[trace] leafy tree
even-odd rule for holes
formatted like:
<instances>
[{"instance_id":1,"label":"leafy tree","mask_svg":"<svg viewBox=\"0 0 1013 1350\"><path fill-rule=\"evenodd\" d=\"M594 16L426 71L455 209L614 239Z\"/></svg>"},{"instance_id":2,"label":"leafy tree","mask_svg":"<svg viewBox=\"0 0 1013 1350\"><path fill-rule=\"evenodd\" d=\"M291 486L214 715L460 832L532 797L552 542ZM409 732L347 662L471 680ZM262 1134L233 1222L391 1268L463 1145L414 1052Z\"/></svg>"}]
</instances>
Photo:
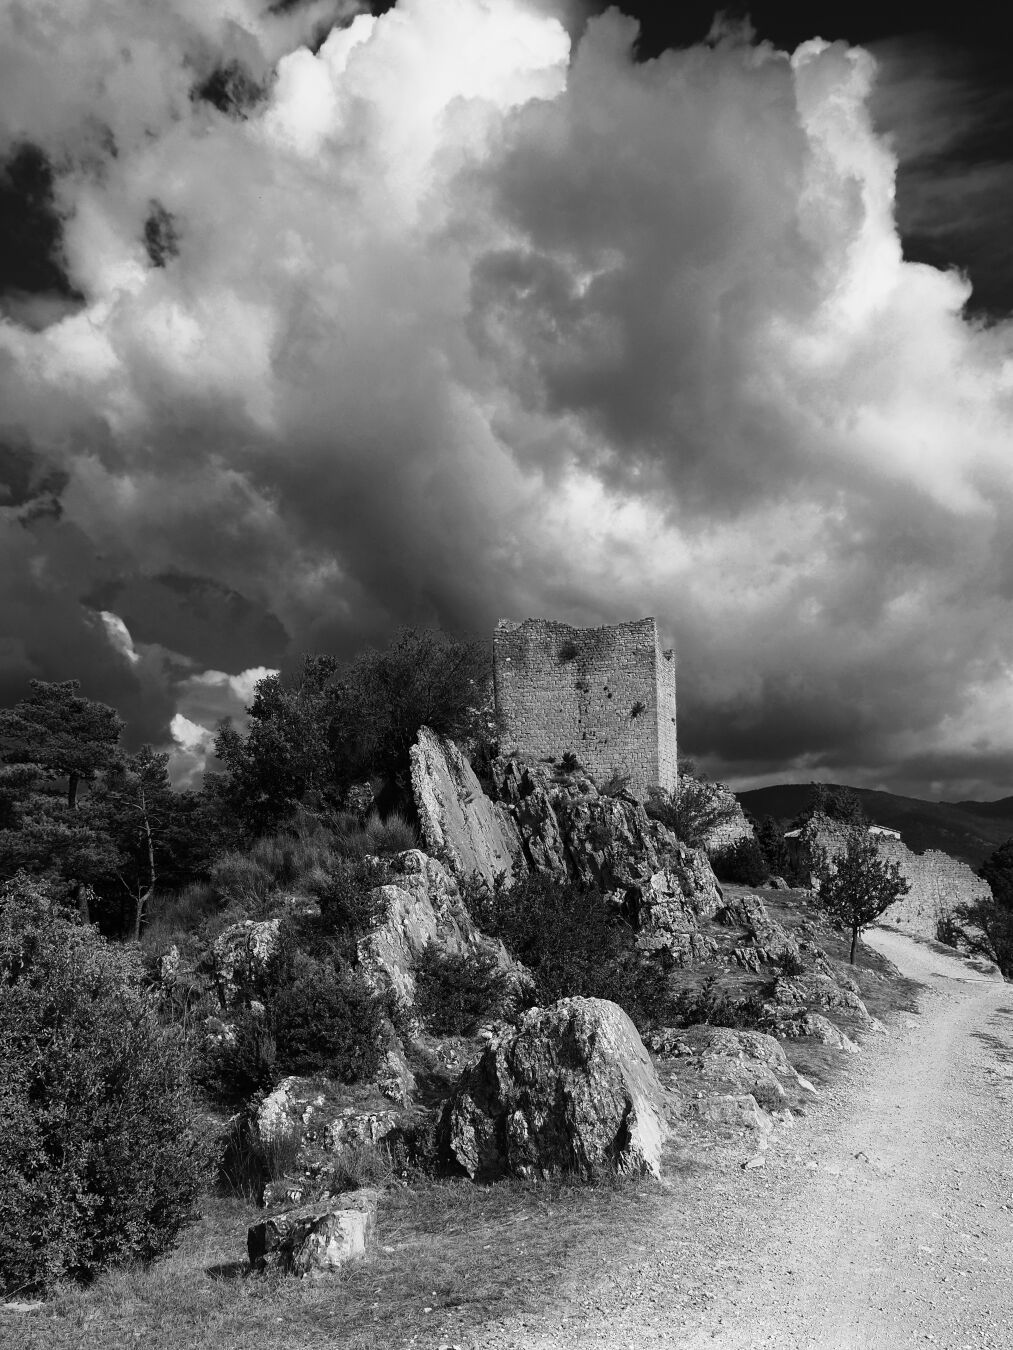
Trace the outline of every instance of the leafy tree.
<instances>
[{"instance_id":1,"label":"leafy tree","mask_svg":"<svg viewBox=\"0 0 1013 1350\"><path fill-rule=\"evenodd\" d=\"M45 885L23 874L0 887L0 1118L5 1124L0 1158L0 1291L7 1294L45 1289L64 1275L88 1280L109 1265L154 1257L174 1245L180 1231L194 1216L195 1203L208 1178L208 1151L189 1086L189 1052L178 1032L162 1028L144 985L138 954L106 943L94 929L60 913Z\"/></svg>"},{"instance_id":2,"label":"leafy tree","mask_svg":"<svg viewBox=\"0 0 1013 1350\"><path fill-rule=\"evenodd\" d=\"M848 787L837 787L820 782L813 782L811 786L812 790L809 802L795 818L792 824L796 828L805 824L816 816L824 816L849 826L863 825L867 819L861 800L855 791Z\"/></svg>"},{"instance_id":3,"label":"leafy tree","mask_svg":"<svg viewBox=\"0 0 1013 1350\"><path fill-rule=\"evenodd\" d=\"M979 870L978 875L988 882L996 905L1004 909L1013 911L1013 837L1003 843L988 857Z\"/></svg>"},{"instance_id":4,"label":"leafy tree","mask_svg":"<svg viewBox=\"0 0 1013 1350\"><path fill-rule=\"evenodd\" d=\"M114 709L78 695L79 681L52 683L31 680L32 694L12 709L0 710L0 760L7 764L30 765L49 779L66 780L66 798L68 809L75 810L78 803L78 789L81 781L92 781L101 770L111 767L120 756L119 741L122 724Z\"/></svg>"},{"instance_id":5,"label":"leafy tree","mask_svg":"<svg viewBox=\"0 0 1013 1350\"><path fill-rule=\"evenodd\" d=\"M852 932L850 963L855 964L858 939L863 929L880 917L889 907L910 890L910 884L901 874L899 864L881 859L876 841L865 828L856 826L849 830L843 852L831 858L824 855L815 860L814 878L818 883L817 904L830 918Z\"/></svg>"},{"instance_id":6,"label":"leafy tree","mask_svg":"<svg viewBox=\"0 0 1013 1350\"><path fill-rule=\"evenodd\" d=\"M406 788L409 751L423 724L442 734L465 740L480 730L491 670L487 643L461 642L436 630L404 629L384 651L366 649L343 666L330 656L307 656L294 680L271 675L258 683L249 711L250 729L244 738L228 723L219 730L215 751L226 767L224 776L208 779L207 796L218 816L238 819L249 838L275 827L300 804L314 804L333 811L342 805L349 786L369 777L387 783L392 805Z\"/></svg>"},{"instance_id":7,"label":"leafy tree","mask_svg":"<svg viewBox=\"0 0 1013 1350\"><path fill-rule=\"evenodd\" d=\"M30 696L10 709L0 710L0 860L0 875L9 877L22 868L59 879L69 900L76 903L87 920L92 888L115 862L115 848L103 829L90 800L81 799L79 784L92 781L119 762L120 719L112 708L77 695L78 682L48 683L32 680Z\"/></svg>"},{"instance_id":8,"label":"leafy tree","mask_svg":"<svg viewBox=\"0 0 1013 1350\"><path fill-rule=\"evenodd\" d=\"M789 879L789 873L793 870L784 840L784 829L775 819L768 815L763 817L755 826L756 841L765 858L769 871L773 875Z\"/></svg>"}]
</instances>

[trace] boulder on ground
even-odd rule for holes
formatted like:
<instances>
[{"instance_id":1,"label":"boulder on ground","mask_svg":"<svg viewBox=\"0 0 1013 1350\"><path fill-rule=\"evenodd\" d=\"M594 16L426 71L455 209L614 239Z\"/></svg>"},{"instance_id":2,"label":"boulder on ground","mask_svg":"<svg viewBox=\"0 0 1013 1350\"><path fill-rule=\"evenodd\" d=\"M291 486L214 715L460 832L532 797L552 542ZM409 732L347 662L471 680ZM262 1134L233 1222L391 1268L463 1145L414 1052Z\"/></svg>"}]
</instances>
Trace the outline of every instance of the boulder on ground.
<instances>
[{"instance_id":1,"label":"boulder on ground","mask_svg":"<svg viewBox=\"0 0 1013 1350\"><path fill-rule=\"evenodd\" d=\"M795 1016L787 1016L777 1022L777 1034L786 1039L794 1039L810 1037L829 1047L840 1049L852 1054L859 1054L859 1046L850 1037L827 1018L819 1014L799 1010Z\"/></svg>"},{"instance_id":2,"label":"boulder on ground","mask_svg":"<svg viewBox=\"0 0 1013 1350\"><path fill-rule=\"evenodd\" d=\"M443 1113L440 1144L446 1157L473 1178L485 1179L507 1174L532 1177L567 1171L587 1177L604 1165L623 1172L660 1174L661 1148L667 1132L665 1092L633 1023L619 1005L600 999L568 998L546 1008L531 1008L518 1027L490 1044L476 1064L465 1071Z\"/></svg>"},{"instance_id":3,"label":"boulder on ground","mask_svg":"<svg viewBox=\"0 0 1013 1350\"><path fill-rule=\"evenodd\" d=\"M511 880L517 867L524 864L518 829L511 816L486 796L472 768L456 744L423 725L410 752L412 789L427 850L446 864L461 883L469 880L476 872L491 885L501 873Z\"/></svg>"},{"instance_id":4,"label":"boulder on ground","mask_svg":"<svg viewBox=\"0 0 1013 1350\"><path fill-rule=\"evenodd\" d=\"M779 977L775 983L773 997L775 1003L784 1006L816 1005L827 1010L846 1009L854 1012L865 1020L871 1020L867 1008L858 993L844 987L835 979L817 972L798 977Z\"/></svg>"},{"instance_id":5,"label":"boulder on ground","mask_svg":"<svg viewBox=\"0 0 1013 1350\"><path fill-rule=\"evenodd\" d=\"M686 1111L690 1115L711 1123L755 1129L764 1134L769 1133L773 1127L770 1117L761 1109L753 1096L748 1094L716 1094L693 1099L686 1103Z\"/></svg>"},{"instance_id":6,"label":"boulder on ground","mask_svg":"<svg viewBox=\"0 0 1013 1350\"><path fill-rule=\"evenodd\" d=\"M272 1271L303 1276L329 1274L366 1252L375 1230L377 1192L370 1190L358 1190L267 1217L250 1227L248 1233L248 1252L251 1269L260 1273Z\"/></svg>"}]
</instances>

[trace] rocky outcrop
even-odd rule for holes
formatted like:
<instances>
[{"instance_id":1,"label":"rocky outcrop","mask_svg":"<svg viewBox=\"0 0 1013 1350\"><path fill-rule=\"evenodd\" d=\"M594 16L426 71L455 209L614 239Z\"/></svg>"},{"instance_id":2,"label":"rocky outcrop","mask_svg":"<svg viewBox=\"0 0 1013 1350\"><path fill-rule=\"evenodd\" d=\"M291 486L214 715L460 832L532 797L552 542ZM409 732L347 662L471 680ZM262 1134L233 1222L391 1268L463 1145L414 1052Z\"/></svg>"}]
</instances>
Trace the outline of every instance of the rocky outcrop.
<instances>
[{"instance_id":1,"label":"rocky outcrop","mask_svg":"<svg viewBox=\"0 0 1013 1350\"><path fill-rule=\"evenodd\" d=\"M462 883L476 874L491 885L500 874L511 880L518 865L524 866L517 828L511 816L485 795L472 768L456 744L423 726L410 753L413 794L427 850L442 861Z\"/></svg>"},{"instance_id":2,"label":"rocky outcrop","mask_svg":"<svg viewBox=\"0 0 1013 1350\"><path fill-rule=\"evenodd\" d=\"M256 987L277 947L281 918L260 921L243 920L228 927L215 939L211 949L211 977L222 1007L228 1009L233 1007L243 991Z\"/></svg>"},{"instance_id":3,"label":"rocky outcrop","mask_svg":"<svg viewBox=\"0 0 1013 1350\"><path fill-rule=\"evenodd\" d=\"M684 1061L684 1085L692 1092L694 1077L705 1092L710 1084L719 1083L763 1100L765 1105L772 1106L786 1095L786 1088L814 1092L811 1084L800 1076L789 1062L782 1046L773 1036L758 1031L699 1025L686 1028L661 1028L646 1037L646 1045L662 1059L679 1059Z\"/></svg>"},{"instance_id":4,"label":"rocky outcrop","mask_svg":"<svg viewBox=\"0 0 1013 1350\"><path fill-rule=\"evenodd\" d=\"M403 1009L410 1010L415 997L417 963L430 943L446 954L490 954L508 976L510 988L517 996L527 989L530 979L526 971L509 957L503 944L482 934L475 926L463 902L455 879L441 863L416 849L400 854L391 865L391 882L377 889L385 919L358 944L359 966L374 988L393 994Z\"/></svg>"},{"instance_id":5,"label":"rocky outcrop","mask_svg":"<svg viewBox=\"0 0 1013 1350\"><path fill-rule=\"evenodd\" d=\"M601 1166L611 1166L622 1172L660 1175L661 1149L667 1133L664 1090L633 1023L617 1004L597 999L570 998L546 1008L531 1008L518 1027L490 1044L479 1061L462 1076L441 1120L441 1146L446 1159L473 1178L486 1179L506 1174L533 1178L563 1171L588 1176Z\"/></svg>"},{"instance_id":6,"label":"rocky outcrop","mask_svg":"<svg viewBox=\"0 0 1013 1350\"><path fill-rule=\"evenodd\" d=\"M248 1233L248 1252L251 1269L259 1273L276 1272L301 1276L331 1274L349 1261L365 1254L375 1231L377 1192L370 1190L358 1190L267 1217L250 1227Z\"/></svg>"},{"instance_id":7,"label":"rocky outcrop","mask_svg":"<svg viewBox=\"0 0 1013 1350\"><path fill-rule=\"evenodd\" d=\"M851 1054L859 1054L859 1046L843 1031L823 1015L800 1009L779 1019L776 1026L778 1036L788 1039L794 1039L806 1037L812 1038L829 1047L839 1049Z\"/></svg>"}]
</instances>

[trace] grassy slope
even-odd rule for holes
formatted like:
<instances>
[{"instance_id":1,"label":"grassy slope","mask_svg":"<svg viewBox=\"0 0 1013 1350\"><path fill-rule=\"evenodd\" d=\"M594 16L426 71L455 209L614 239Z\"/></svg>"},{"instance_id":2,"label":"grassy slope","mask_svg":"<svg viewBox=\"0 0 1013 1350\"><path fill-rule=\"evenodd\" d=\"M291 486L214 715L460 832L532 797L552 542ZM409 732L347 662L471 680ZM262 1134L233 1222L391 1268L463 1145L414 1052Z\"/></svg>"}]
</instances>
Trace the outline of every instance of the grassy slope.
<instances>
[{"instance_id":1,"label":"grassy slope","mask_svg":"<svg viewBox=\"0 0 1013 1350\"><path fill-rule=\"evenodd\" d=\"M1001 843L1013 835L1013 797L994 802L930 802L867 789L855 789L871 822L899 830L905 844L915 852L938 849L964 861L976 869ZM744 809L758 817L769 815L779 819L791 819L808 804L811 794L811 784L784 784L737 794Z\"/></svg>"}]
</instances>

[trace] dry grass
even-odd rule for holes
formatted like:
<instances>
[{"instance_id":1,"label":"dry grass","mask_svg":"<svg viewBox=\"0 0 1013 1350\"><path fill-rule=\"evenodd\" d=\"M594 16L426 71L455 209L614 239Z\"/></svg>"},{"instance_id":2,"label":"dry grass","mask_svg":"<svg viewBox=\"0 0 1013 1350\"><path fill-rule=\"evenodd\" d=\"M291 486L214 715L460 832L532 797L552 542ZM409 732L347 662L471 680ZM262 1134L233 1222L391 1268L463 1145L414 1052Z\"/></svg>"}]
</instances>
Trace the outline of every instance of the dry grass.
<instances>
[{"instance_id":1,"label":"dry grass","mask_svg":"<svg viewBox=\"0 0 1013 1350\"><path fill-rule=\"evenodd\" d=\"M312 1350L339 1345L345 1350L396 1350L416 1338L419 1344L453 1343L483 1321L545 1304L582 1259L599 1262L602 1246L613 1252L650 1228L667 1193L651 1180L619 1182L612 1179L593 1184L504 1182L484 1188L465 1181L436 1181L388 1192L381 1202L376 1253L335 1276L309 1281L247 1275L244 1236L261 1211L239 1201L210 1200L204 1220L187 1234L178 1252L150 1267L111 1272L86 1289L66 1286L38 1312L0 1315L0 1344L39 1350L111 1350L142 1345L147 1350L240 1350L270 1344L273 1350Z\"/></svg>"}]
</instances>

